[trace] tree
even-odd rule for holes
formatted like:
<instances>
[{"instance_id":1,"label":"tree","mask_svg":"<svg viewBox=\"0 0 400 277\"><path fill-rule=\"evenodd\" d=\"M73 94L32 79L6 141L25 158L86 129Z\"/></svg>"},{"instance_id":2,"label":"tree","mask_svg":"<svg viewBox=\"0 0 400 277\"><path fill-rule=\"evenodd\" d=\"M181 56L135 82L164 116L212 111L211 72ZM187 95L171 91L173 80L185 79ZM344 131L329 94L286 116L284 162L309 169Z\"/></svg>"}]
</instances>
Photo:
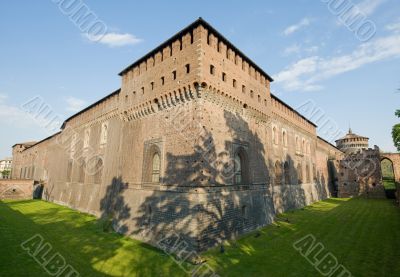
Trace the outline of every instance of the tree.
<instances>
[{"instance_id":1,"label":"tree","mask_svg":"<svg viewBox=\"0 0 400 277\"><path fill-rule=\"evenodd\" d=\"M2 177L3 178L8 179L10 175L11 171L9 169L5 169L7 170L4 170L0 172Z\"/></svg>"},{"instance_id":2,"label":"tree","mask_svg":"<svg viewBox=\"0 0 400 277\"><path fill-rule=\"evenodd\" d=\"M394 143L394 144L398 151L400 151L400 123L395 125L394 124L392 131L392 136ZM400 118L400 110L396 110L395 115Z\"/></svg>"}]
</instances>

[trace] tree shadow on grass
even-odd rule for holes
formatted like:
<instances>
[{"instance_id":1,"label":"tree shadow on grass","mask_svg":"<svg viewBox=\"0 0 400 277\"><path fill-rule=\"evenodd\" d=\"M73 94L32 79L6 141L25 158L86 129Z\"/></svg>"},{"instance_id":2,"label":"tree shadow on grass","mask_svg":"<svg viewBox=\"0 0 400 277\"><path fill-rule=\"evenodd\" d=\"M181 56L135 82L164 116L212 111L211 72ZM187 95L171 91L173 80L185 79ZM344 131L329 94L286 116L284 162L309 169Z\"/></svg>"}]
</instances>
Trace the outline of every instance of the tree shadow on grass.
<instances>
[{"instance_id":1,"label":"tree shadow on grass","mask_svg":"<svg viewBox=\"0 0 400 277\"><path fill-rule=\"evenodd\" d=\"M8 271L3 270L9 274L1 276L43 276L45 271L20 247L21 243L37 234L41 235L44 239L43 243L48 242L52 247L52 254L59 252L65 259L67 263L71 265L83 276L131 276L135 274L139 276L154 276L183 275L183 271L161 251L135 240L123 237L115 233L105 233L99 227L96 219L92 216L84 214L53 204L39 201L35 201L33 206L28 200L23 203L15 202L11 208L6 204L0 204L0 212L8 218L4 223L8 225L12 231L13 241L0 250L0 256L5 257L4 249L16 255L10 259ZM28 207L41 206L33 211ZM19 267L23 260L24 268Z\"/></svg>"}]
</instances>

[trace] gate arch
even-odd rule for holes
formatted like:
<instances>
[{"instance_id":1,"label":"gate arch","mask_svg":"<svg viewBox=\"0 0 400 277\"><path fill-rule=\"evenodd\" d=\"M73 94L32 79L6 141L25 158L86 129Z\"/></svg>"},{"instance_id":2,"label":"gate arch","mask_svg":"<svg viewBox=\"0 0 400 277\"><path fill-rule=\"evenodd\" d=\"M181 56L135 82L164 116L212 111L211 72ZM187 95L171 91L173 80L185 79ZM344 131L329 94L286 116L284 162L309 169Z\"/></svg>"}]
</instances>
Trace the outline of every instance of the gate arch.
<instances>
[{"instance_id":1,"label":"gate arch","mask_svg":"<svg viewBox=\"0 0 400 277\"><path fill-rule=\"evenodd\" d=\"M389 160L392 164L393 168L394 176L395 181L399 182L400 180L400 153L382 153L380 154L380 158L381 164L383 160Z\"/></svg>"}]
</instances>

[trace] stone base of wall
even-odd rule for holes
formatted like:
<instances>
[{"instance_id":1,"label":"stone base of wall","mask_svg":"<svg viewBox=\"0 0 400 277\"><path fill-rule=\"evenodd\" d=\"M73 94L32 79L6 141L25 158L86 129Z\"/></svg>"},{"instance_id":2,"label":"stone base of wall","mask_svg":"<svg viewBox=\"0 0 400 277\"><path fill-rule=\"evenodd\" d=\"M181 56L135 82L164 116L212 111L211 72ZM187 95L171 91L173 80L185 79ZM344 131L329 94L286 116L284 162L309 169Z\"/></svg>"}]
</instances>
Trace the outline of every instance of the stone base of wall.
<instances>
[{"instance_id":1,"label":"stone base of wall","mask_svg":"<svg viewBox=\"0 0 400 277\"><path fill-rule=\"evenodd\" d=\"M366 186L356 182L352 183L347 183L346 185L342 184L339 186L338 195L339 198L348 198L360 196L364 196L370 198L386 198L384 186L382 184L378 184L374 186L370 185Z\"/></svg>"},{"instance_id":2,"label":"stone base of wall","mask_svg":"<svg viewBox=\"0 0 400 277\"><path fill-rule=\"evenodd\" d=\"M201 252L224 241L233 239L272 223L277 213L299 208L329 197L329 193L324 185L312 184L270 186L265 184L213 186L197 188L189 187L171 187L156 185L123 183L116 180L111 184L104 188L94 185L81 185L77 183L57 184L57 189L52 190L51 186L45 187L44 199L71 207L75 209L93 214L100 218L112 219L114 229L120 233L148 243L159 248L169 248L165 245L170 243L172 248L176 246L176 238L191 251Z\"/></svg>"},{"instance_id":3,"label":"stone base of wall","mask_svg":"<svg viewBox=\"0 0 400 277\"><path fill-rule=\"evenodd\" d=\"M9 199L15 200L32 199L33 197L34 184L34 180L18 179L1 179L0 182L0 200L4 200Z\"/></svg>"}]
</instances>

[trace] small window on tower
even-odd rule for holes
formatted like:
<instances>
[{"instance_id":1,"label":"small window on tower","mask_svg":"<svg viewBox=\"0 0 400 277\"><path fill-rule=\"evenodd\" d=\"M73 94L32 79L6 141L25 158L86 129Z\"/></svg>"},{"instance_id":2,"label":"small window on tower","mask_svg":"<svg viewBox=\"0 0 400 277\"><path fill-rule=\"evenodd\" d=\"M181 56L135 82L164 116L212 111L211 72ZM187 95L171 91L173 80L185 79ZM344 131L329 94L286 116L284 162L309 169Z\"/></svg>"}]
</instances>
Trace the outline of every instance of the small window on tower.
<instances>
[{"instance_id":1,"label":"small window on tower","mask_svg":"<svg viewBox=\"0 0 400 277\"><path fill-rule=\"evenodd\" d=\"M210 74L215 75L215 67L212 65L210 65Z\"/></svg>"},{"instance_id":2,"label":"small window on tower","mask_svg":"<svg viewBox=\"0 0 400 277\"><path fill-rule=\"evenodd\" d=\"M172 72L173 78L173 80L176 80L177 76L177 74L176 70Z\"/></svg>"},{"instance_id":3,"label":"small window on tower","mask_svg":"<svg viewBox=\"0 0 400 277\"><path fill-rule=\"evenodd\" d=\"M226 81L226 73L223 72L222 75L222 80L225 81Z\"/></svg>"},{"instance_id":4,"label":"small window on tower","mask_svg":"<svg viewBox=\"0 0 400 277\"><path fill-rule=\"evenodd\" d=\"M190 64L186 64L185 69L186 67L186 72L187 74L190 73Z\"/></svg>"}]
</instances>

